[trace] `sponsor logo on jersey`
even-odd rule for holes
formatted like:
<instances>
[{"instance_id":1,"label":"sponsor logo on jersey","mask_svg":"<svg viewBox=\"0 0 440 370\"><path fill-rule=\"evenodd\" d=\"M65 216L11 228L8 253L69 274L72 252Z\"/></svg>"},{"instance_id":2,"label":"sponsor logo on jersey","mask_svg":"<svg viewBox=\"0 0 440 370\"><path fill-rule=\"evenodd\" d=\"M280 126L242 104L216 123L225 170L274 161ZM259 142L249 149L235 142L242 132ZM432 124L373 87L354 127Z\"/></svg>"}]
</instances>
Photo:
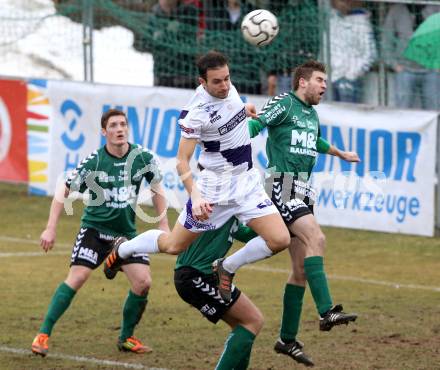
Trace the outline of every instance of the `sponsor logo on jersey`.
<instances>
[{"instance_id":1,"label":"sponsor logo on jersey","mask_svg":"<svg viewBox=\"0 0 440 370\"><path fill-rule=\"evenodd\" d=\"M311 114L311 112L303 108L302 107L302 112L306 114Z\"/></svg>"},{"instance_id":2,"label":"sponsor logo on jersey","mask_svg":"<svg viewBox=\"0 0 440 370\"><path fill-rule=\"evenodd\" d=\"M219 135L223 135L231 131L240 123L244 120L245 120L246 116L245 108L244 108L234 116L225 124L218 128Z\"/></svg>"},{"instance_id":3,"label":"sponsor logo on jersey","mask_svg":"<svg viewBox=\"0 0 440 370\"><path fill-rule=\"evenodd\" d=\"M103 189L104 191L104 197L106 201L125 202L129 200L130 199L135 199L137 195L136 194L136 186L134 185L130 185L128 186L116 187L109 189Z\"/></svg>"},{"instance_id":4,"label":"sponsor logo on jersey","mask_svg":"<svg viewBox=\"0 0 440 370\"><path fill-rule=\"evenodd\" d=\"M280 104L277 104L266 113L264 115L266 119L267 123L269 123L279 116L280 115L286 110L286 107Z\"/></svg>"},{"instance_id":5,"label":"sponsor logo on jersey","mask_svg":"<svg viewBox=\"0 0 440 370\"><path fill-rule=\"evenodd\" d=\"M296 116L293 116L291 120L293 123L295 125L301 128L305 128L306 126L306 124L300 120L299 120L298 116L294 115Z\"/></svg>"},{"instance_id":6,"label":"sponsor logo on jersey","mask_svg":"<svg viewBox=\"0 0 440 370\"><path fill-rule=\"evenodd\" d=\"M291 143L292 147L293 146L301 145L304 148L312 149L316 150L316 142L317 138L313 132L300 131L296 130L292 130Z\"/></svg>"},{"instance_id":7,"label":"sponsor logo on jersey","mask_svg":"<svg viewBox=\"0 0 440 370\"><path fill-rule=\"evenodd\" d=\"M203 109L208 113L214 112L213 111L214 106L212 105L206 105L208 106L204 106Z\"/></svg>"},{"instance_id":8,"label":"sponsor logo on jersey","mask_svg":"<svg viewBox=\"0 0 440 370\"><path fill-rule=\"evenodd\" d=\"M126 162L117 162L115 163L114 164L115 167L125 166L126 164Z\"/></svg>"},{"instance_id":9,"label":"sponsor logo on jersey","mask_svg":"<svg viewBox=\"0 0 440 370\"><path fill-rule=\"evenodd\" d=\"M213 111L213 112L209 114L211 124L212 123L213 123L217 121L222 118L222 116L218 114L217 115L218 111Z\"/></svg>"},{"instance_id":10,"label":"sponsor logo on jersey","mask_svg":"<svg viewBox=\"0 0 440 370\"><path fill-rule=\"evenodd\" d=\"M313 121L307 119L306 122L308 128L310 129L314 129L316 127L316 123Z\"/></svg>"}]
</instances>

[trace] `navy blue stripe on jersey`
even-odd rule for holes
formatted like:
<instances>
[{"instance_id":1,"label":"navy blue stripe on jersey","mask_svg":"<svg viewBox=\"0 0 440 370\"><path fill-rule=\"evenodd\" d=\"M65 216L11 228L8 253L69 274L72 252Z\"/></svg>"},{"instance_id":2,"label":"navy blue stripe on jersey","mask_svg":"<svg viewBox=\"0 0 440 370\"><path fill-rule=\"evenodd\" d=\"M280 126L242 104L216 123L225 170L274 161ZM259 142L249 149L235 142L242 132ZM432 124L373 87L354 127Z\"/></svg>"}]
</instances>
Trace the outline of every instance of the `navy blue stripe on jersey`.
<instances>
[{"instance_id":1,"label":"navy blue stripe on jersey","mask_svg":"<svg viewBox=\"0 0 440 370\"><path fill-rule=\"evenodd\" d=\"M253 165L252 160L252 156L251 143L246 145L242 146L236 148L224 150L220 152L223 157L229 162L233 164L233 166L237 166L243 163L248 163L248 170L252 168Z\"/></svg>"},{"instance_id":2,"label":"navy blue stripe on jersey","mask_svg":"<svg viewBox=\"0 0 440 370\"><path fill-rule=\"evenodd\" d=\"M206 152L219 152L220 150L220 141L202 141Z\"/></svg>"},{"instance_id":3,"label":"navy blue stripe on jersey","mask_svg":"<svg viewBox=\"0 0 440 370\"><path fill-rule=\"evenodd\" d=\"M188 110L182 110L180 113L178 120L179 119L184 119L187 115L189 112Z\"/></svg>"},{"instance_id":4,"label":"navy blue stripe on jersey","mask_svg":"<svg viewBox=\"0 0 440 370\"><path fill-rule=\"evenodd\" d=\"M246 119L246 112L244 107L243 109L234 116L226 123L220 127L218 129L220 135L224 135L232 130L240 123L244 120Z\"/></svg>"}]
</instances>

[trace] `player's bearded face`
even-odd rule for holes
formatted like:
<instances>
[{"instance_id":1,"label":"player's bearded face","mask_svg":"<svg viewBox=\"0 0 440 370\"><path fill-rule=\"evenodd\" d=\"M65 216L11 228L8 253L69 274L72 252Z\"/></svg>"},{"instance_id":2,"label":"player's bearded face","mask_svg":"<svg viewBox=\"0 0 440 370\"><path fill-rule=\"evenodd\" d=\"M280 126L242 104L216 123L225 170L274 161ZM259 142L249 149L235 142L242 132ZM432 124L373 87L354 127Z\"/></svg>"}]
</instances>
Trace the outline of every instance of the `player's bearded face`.
<instances>
[{"instance_id":1,"label":"player's bearded face","mask_svg":"<svg viewBox=\"0 0 440 370\"><path fill-rule=\"evenodd\" d=\"M108 120L107 124L105 129L102 129L102 133L106 137L108 145L113 145L117 146L126 144L128 140L128 125L125 116L111 116Z\"/></svg>"},{"instance_id":2,"label":"player's bearded face","mask_svg":"<svg viewBox=\"0 0 440 370\"><path fill-rule=\"evenodd\" d=\"M207 74L206 80L200 77L200 82L208 93L212 96L220 99L224 99L228 96L230 88L230 78L229 69L227 65L219 68L213 69L208 69Z\"/></svg>"},{"instance_id":3,"label":"player's bearded face","mask_svg":"<svg viewBox=\"0 0 440 370\"><path fill-rule=\"evenodd\" d=\"M305 91L305 99L308 104L313 105L317 105L320 101L327 88L327 77L325 73L317 71L314 71L309 81L307 81L307 85Z\"/></svg>"}]
</instances>

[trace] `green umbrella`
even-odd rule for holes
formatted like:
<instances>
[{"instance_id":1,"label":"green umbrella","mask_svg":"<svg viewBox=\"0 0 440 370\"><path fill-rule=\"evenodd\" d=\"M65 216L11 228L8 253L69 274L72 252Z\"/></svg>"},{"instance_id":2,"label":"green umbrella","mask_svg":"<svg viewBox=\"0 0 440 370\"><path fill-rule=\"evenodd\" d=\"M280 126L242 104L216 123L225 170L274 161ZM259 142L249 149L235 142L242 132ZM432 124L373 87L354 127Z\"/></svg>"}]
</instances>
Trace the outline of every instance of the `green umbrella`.
<instances>
[{"instance_id":1,"label":"green umbrella","mask_svg":"<svg viewBox=\"0 0 440 370\"><path fill-rule=\"evenodd\" d=\"M440 12L432 15L425 20L416 30L412 36L404 53L405 57L426 67L432 69L440 69Z\"/></svg>"}]
</instances>

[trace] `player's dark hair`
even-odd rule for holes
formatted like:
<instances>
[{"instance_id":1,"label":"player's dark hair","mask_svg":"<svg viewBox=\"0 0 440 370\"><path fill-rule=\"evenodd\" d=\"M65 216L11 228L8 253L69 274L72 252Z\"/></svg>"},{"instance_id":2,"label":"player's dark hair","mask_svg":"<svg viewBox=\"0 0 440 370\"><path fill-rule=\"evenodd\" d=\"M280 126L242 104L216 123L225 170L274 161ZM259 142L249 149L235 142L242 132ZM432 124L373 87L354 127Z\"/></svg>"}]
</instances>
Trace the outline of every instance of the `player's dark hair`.
<instances>
[{"instance_id":1,"label":"player's dark hair","mask_svg":"<svg viewBox=\"0 0 440 370\"><path fill-rule=\"evenodd\" d=\"M103 113L101 119L101 126L104 130L106 128L109 118L113 116L124 116L127 123L128 121L126 114L122 111L117 109L109 109L109 110Z\"/></svg>"},{"instance_id":2,"label":"player's dark hair","mask_svg":"<svg viewBox=\"0 0 440 370\"><path fill-rule=\"evenodd\" d=\"M294 92L295 91L299 88L299 80L303 77L306 81L310 80L311 77L314 71L318 71L321 72L326 73L326 68L324 64L315 60L310 60L298 66L294 71L293 88Z\"/></svg>"},{"instance_id":3,"label":"player's dark hair","mask_svg":"<svg viewBox=\"0 0 440 370\"><path fill-rule=\"evenodd\" d=\"M218 69L227 65L228 65L228 61L227 57L223 54L214 50L212 50L207 53L203 55L198 59L197 64L198 69L199 73L199 76L205 80L207 79L207 71L210 69Z\"/></svg>"}]
</instances>

